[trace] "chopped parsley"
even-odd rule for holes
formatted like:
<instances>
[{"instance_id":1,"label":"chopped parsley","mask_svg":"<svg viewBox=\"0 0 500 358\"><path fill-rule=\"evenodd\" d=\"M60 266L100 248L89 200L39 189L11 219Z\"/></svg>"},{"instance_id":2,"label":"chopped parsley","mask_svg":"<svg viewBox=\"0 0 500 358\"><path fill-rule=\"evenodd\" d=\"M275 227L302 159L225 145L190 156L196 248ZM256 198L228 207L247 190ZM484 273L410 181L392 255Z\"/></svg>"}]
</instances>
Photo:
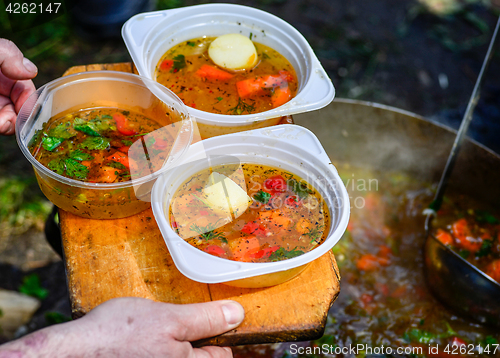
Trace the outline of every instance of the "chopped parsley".
<instances>
[{"instance_id":1,"label":"chopped parsley","mask_svg":"<svg viewBox=\"0 0 500 358\"><path fill-rule=\"evenodd\" d=\"M266 192L262 190L260 190L254 196L253 195L254 199L262 203L267 204L269 201L271 197L271 194Z\"/></svg>"},{"instance_id":2,"label":"chopped parsley","mask_svg":"<svg viewBox=\"0 0 500 358\"><path fill-rule=\"evenodd\" d=\"M127 146L131 146L133 143L133 141L126 139L122 139L121 142L125 145Z\"/></svg>"},{"instance_id":3,"label":"chopped parsley","mask_svg":"<svg viewBox=\"0 0 500 358\"><path fill-rule=\"evenodd\" d=\"M87 167L79 162L81 161L94 159L94 157L89 154L83 152L79 150L75 150L77 151L72 152L69 157L63 158L54 159L48 163L48 167L52 170L58 174L67 176L72 178L83 179L87 177L89 171Z\"/></svg>"},{"instance_id":4,"label":"chopped parsley","mask_svg":"<svg viewBox=\"0 0 500 358\"><path fill-rule=\"evenodd\" d=\"M480 257L487 256L491 251L493 244L493 240L484 240L481 246L481 247L475 255L476 257Z\"/></svg>"},{"instance_id":5,"label":"chopped parsley","mask_svg":"<svg viewBox=\"0 0 500 358\"><path fill-rule=\"evenodd\" d=\"M74 126L73 124L75 130L80 131L88 135L97 137L102 135L97 131L97 128L90 122L88 122L80 118L75 118L74 122Z\"/></svg>"},{"instance_id":6,"label":"chopped parsley","mask_svg":"<svg viewBox=\"0 0 500 358\"><path fill-rule=\"evenodd\" d=\"M187 45L193 47L195 46L195 42L189 41L187 41Z\"/></svg>"},{"instance_id":7,"label":"chopped parsley","mask_svg":"<svg viewBox=\"0 0 500 358\"><path fill-rule=\"evenodd\" d=\"M50 136L46 136L42 138L42 147L48 151L52 151L58 147L65 139L63 138L54 137Z\"/></svg>"},{"instance_id":8,"label":"chopped parsley","mask_svg":"<svg viewBox=\"0 0 500 358\"><path fill-rule=\"evenodd\" d=\"M286 250L285 248L281 247L279 249L274 252L270 255L269 260L274 262L277 261L281 261L287 259L293 258L301 255L305 253L304 252L295 248L291 250Z\"/></svg>"},{"instance_id":9,"label":"chopped parsley","mask_svg":"<svg viewBox=\"0 0 500 358\"><path fill-rule=\"evenodd\" d=\"M499 224L500 222L496 217L487 211L483 210L475 210L474 212L476 220L480 223L497 224Z\"/></svg>"},{"instance_id":10,"label":"chopped parsley","mask_svg":"<svg viewBox=\"0 0 500 358\"><path fill-rule=\"evenodd\" d=\"M175 72L176 72L185 67L186 66L185 57L184 55L180 54L173 58L173 69L170 71Z\"/></svg>"},{"instance_id":11,"label":"chopped parsley","mask_svg":"<svg viewBox=\"0 0 500 358\"><path fill-rule=\"evenodd\" d=\"M307 185L297 181L296 179L287 179L287 184L290 188L292 190L302 199L306 198L308 195L313 193L313 191L308 188Z\"/></svg>"},{"instance_id":12,"label":"chopped parsley","mask_svg":"<svg viewBox=\"0 0 500 358\"><path fill-rule=\"evenodd\" d=\"M80 151L82 150L77 149L70 154L70 158L80 161L91 160L95 158L91 155L87 153Z\"/></svg>"},{"instance_id":13,"label":"chopped parsley","mask_svg":"<svg viewBox=\"0 0 500 358\"><path fill-rule=\"evenodd\" d=\"M303 234L306 236L309 236L310 240L310 243L317 242L321 239L322 235L323 234L321 230L324 227L322 226L314 226L316 227L309 228L307 232Z\"/></svg>"},{"instance_id":14,"label":"chopped parsley","mask_svg":"<svg viewBox=\"0 0 500 358\"><path fill-rule=\"evenodd\" d=\"M227 240L222 233L214 231L216 228L216 223L214 224L211 223L204 227L201 227L195 224L190 225L190 230L194 231L199 234L199 236L203 239L207 241L210 240L218 239L226 243L227 243Z\"/></svg>"},{"instance_id":15,"label":"chopped parsley","mask_svg":"<svg viewBox=\"0 0 500 358\"><path fill-rule=\"evenodd\" d=\"M115 122L113 120L111 116L107 115L100 116L102 117L97 116L90 121L86 121L80 118L75 118L73 126L75 130L77 130L91 136L97 137L102 135L102 133L108 130L116 130Z\"/></svg>"},{"instance_id":16,"label":"chopped parsley","mask_svg":"<svg viewBox=\"0 0 500 358\"><path fill-rule=\"evenodd\" d=\"M219 103L222 99L223 101L223 98L219 96L220 97L215 98L218 100Z\"/></svg>"},{"instance_id":17,"label":"chopped parsley","mask_svg":"<svg viewBox=\"0 0 500 358\"><path fill-rule=\"evenodd\" d=\"M61 123L54 128L51 129L48 133L49 137L55 137L59 138L68 139L73 137L76 136L76 132L73 128L70 122L64 122L66 123Z\"/></svg>"},{"instance_id":18,"label":"chopped parsley","mask_svg":"<svg viewBox=\"0 0 500 358\"><path fill-rule=\"evenodd\" d=\"M121 163L117 162L110 162L110 163L106 165L113 168L124 170L122 169L127 169L126 166Z\"/></svg>"},{"instance_id":19,"label":"chopped parsley","mask_svg":"<svg viewBox=\"0 0 500 358\"><path fill-rule=\"evenodd\" d=\"M66 175L70 177L74 177L80 179L84 179L86 178L89 171L87 167L84 165L73 159L69 158L68 158L64 160L66 169Z\"/></svg>"},{"instance_id":20,"label":"chopped parsley","mask_svg":"<svg viewBox=\"0 0 500 358\"><path fill-rule=\"evenodd\" d=\"M80 145L81 148L86 148L90 150L101 150L106 149L109 147L110 143L108 139L104 137L87 137Z\"/></svg>"},{"instance_id":21,"label":"chopped parsley","mask_svg":"<svg viewBox=\"0 0 500 358\"><path fill-rule=\"evenodd\" d=\"M249 114L255 111L255 107L242 101L240 97L238 100L238 104L234 107L229 109L228 112L232 114L239 115L243 114L245 112L249 113Z\"/></svg>"}]
</instances>

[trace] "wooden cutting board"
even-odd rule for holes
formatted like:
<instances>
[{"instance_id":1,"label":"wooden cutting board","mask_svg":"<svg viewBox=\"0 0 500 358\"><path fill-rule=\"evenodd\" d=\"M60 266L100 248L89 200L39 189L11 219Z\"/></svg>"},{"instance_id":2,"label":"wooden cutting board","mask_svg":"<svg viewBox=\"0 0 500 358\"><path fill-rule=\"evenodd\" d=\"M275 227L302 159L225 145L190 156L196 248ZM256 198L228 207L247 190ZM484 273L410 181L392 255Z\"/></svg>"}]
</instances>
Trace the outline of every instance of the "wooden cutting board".
<instances>
[{"instance_id":1,"label":"wooden cutting board","mask_svg":"<svg viewBox=\"0 0 500 358\"><path fill-rule=\"evenodd\" d=\"M197 345L221 345L226 346L248 344L309 340L318 338L323 334L328 311L340 292L340 277L334 256L331 251L316 260L298 276L287 282L273 287L257 289L236 288L220 284L203 284L188 279L177 270L169 253L153 216L152 210L148 209L131 217L112 220L95 220L80 217L59 209L63 248L73 317L79 318L101 303L113 298L131 296L178 304L195 303L224 299L230 299L240 302L245 309L245 319L239 327L222 335L197 342ZM97 70L111 70L137 73L131 63L76 66L67 70L64 75ZM284 117L282 123L291 123L291 117Z\"/></svg>"}]
</instances>

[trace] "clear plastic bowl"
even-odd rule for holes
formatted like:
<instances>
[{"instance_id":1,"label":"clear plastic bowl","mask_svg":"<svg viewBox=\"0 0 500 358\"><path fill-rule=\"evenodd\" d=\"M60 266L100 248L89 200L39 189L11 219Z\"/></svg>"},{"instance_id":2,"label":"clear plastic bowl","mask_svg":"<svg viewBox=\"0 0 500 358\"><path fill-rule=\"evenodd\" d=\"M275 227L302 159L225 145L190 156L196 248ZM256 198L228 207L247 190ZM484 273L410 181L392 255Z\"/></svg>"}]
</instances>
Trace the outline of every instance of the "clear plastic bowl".
<instances>
[{"instance_id":1,"label":"clear plastic bowl","mask_svg":"<svg viewBox=\"0 0 500 358\"><path fill-rule=\"evenodd\" d=\"M40 188L47 198L60 208L80 216L97 219L121 218L133 215L150 207L150 195L152 186L158 175L177 162L190 145L193 133L191 120L185 106L177 96L163 86L153 81L130 73L110 71L96 71L77 74L59 78L39 88L25 103L21 109L16 122L16 137L20 149L33 166ZM158 165L163 167L157 171L145 173L132 172L130 181L115 183L90 183L67 178L52 171L38 162L28 150L29 143L34 134L52 117L80 110L101 107L110 107L138 112L166 126L149 134L153 138L164 137L167 132L173 140L167 149L171 151L168 159ZM140 144L132 146L128 156L134 155L139 160L143 160L145 151ZM168 125L172 120L177 122L172 125Z\"/></svg>"},{"instance_id":2,"label":"clear plastic bowl","mask_svg":"<svg viewBox=\"0 0 500 358\"><path fill-rule=\"evenodd\" d=\"M278 124L282 116L291 115L319 109L330 103L334 98L335 90L331 81L305 38L291 25L279 18L267 12L246 6L229 4L205 4L168 10L139 14L128 20L122 28L122 36L138 72L145 77L154 79L155 69L160 59L168 49L184 41L204 36L218 36L229 33L239 33L249 37L252 33L252 40L268 46L278 51L288 59L297 73L299 84L298 93L293 99L281 106L265 112L245 115L223 115L205 112L189 107L188 110L197 122L202 138Z\"/></svg>"},{"instance_id":3,"label":"clear plastic bowl","mask_svg":"<svg viewBox=\"0 0 500 358\"><path fill-rule=\"evenodd\" d=\"M350 211L349 197L345 186L316 136L305 128L295 125L281 125L266 129L260 129L225 135L209 139L193 144L183 158L182 165L175 167L161 175L154 185L152 195L152 209L157 222L174 262L181 273L193 280L205 283L224 283L228 285L242 287L263 287L275 285L286 281L296 276L311 262L328 252L341 238L347 227ZM229 163L252 163L282 168L301 177L318 190L325 201L330 212L330 225L327 239L322 244L310 251L297 257L277 262L255 263L241 262L220 258L209 254L190 245L172 229L168 213L171 201L176 190L191 176L213 165Z\"/></svg>"}]
</instances>

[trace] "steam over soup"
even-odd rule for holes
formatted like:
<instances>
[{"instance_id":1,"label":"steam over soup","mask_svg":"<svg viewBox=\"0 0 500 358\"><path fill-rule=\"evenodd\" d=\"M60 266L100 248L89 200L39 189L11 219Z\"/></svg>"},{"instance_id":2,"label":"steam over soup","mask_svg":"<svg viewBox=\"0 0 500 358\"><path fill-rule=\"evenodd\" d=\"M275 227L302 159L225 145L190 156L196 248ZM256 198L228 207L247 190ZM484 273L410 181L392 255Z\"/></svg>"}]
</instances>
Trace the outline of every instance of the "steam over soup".
<instances>
[{"instance_id":1,"label":"steam over soup","mask_svg":"<svg viewBox=\"0 0 500 358\"><path fill-rule=\"evenodd\" d=\"M218 38L212 37L199 38L180 43L168 51L160 60L156 69L156 80L177 94L183 101L187 105L200 110L213 113L235 115L242 115L263 112L280 106L287 102L296 95L298 86L296 73L289 61L278 52L267 46L254 42L257 58L255 62L252 52L247 43L237 37L243 35L229 34ZM248 62L244 59L238 60L236 64L228 59L238 57L243 53L248 53ZM210 45L217 39L216 46ZM233 57L231 51L235 52ZM224 62L225 57L229 58Z\"/></svg>"},{"instance_id":2,"label":"steam over soup","mask_svg":"<svg viewBox=\"0 0 500 358\"><path fill-rule=\"evenodd\" d=\"M43 129L37 131L30 143L29 149L32 154L40 163L56 173L69 178L86 182L103 183L116 183L130 180L131 170L137 172L149 172L154 163L146 160L140 162L129 157L130 147L137 141L144 141L144 136L162 127L157 122L141 114L114 108L99 108L79 111L62 116L52 118L44 125ZM170 141L158 138L151 143L144 143L152 152L155 148L158 152L165 151L165 157L168 153L167 147L171 145Z\"/></svg>"},{"instance_id":3,"label":"steam over soup","mask_svg":"<svg viewBox=\"0 0 500 358\"><path fill-rule=\"evenodd\" d=\"M329 222L329 214L326 204L318 192L302 179L281 169L261 165L245 163L247 164L230 164L215 166L198 173L182 184L174 194L169 210L170 222L174 230L191 245L210 254L231 260L249 262L265 262L285 260L304 254L324 242L328 234Z\"/></svg>"}]
</instances>

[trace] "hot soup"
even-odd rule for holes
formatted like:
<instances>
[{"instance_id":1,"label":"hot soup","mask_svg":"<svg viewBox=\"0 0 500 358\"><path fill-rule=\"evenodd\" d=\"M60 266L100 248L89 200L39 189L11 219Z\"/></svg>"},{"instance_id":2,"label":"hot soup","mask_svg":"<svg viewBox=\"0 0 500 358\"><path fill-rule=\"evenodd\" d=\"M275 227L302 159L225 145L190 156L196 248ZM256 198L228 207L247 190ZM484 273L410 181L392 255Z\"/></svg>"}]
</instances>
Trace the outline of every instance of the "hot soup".
<instances>
[{"instance_id":1,"label":"hot soup","mask_svg":"<svg viewBox=\"0 0 500 358\"><path fill-rule=\"evenodd\" d=\"M144 136L162 127L157 122L139 113L112 108L97 108L75 112L59 117L51 118L42 129L36 132L29 145L29 149L32 154L40 163L56 173L69 178L86 182L103 183L115 183L131 180L131 171L140 172L145 170L140 166L150 166L151 162L134 160L128 156L130 148L135 142L144 140ZM155 148L161 151L168 146L157 138L154 143L150 143L150 150Z\"/></svg>"},{"instance_id":2,"label":"hot soup","mask_svg":"<svg viewBox=\"0 0 500 358\"><path fill-rule=\"evenodd\" d=\"M296 257L313 249L324 241L328 233L329 225L329 214L326 204L319 193L302 179L282 169L256 164L245 163L220 165L202 171L193 176L179 187L174 195L169 210L170 223L175 231L191 245L212 255L231 260L249 262L263 262L278 261Z\"/></svg>"},{"instance_id":3,"label":"hot soup","mask_svg":"<svg viewBox=\"0 0 500 358\"><path fill-rule=\"evenodd\" d=\"M500 221L498 217L487 211L471 208L465 209L458 203L446 202L438 213L438 215L433 226L437 228L434 233L435 237L441 242L456 252L463 258L498 282L500 283Z\"/></svg>"},{"instance_id":4,"label":"hot soup","mask_svg":"<svg viewBox=\"0 0 500 358\"><path fill-rule=\"evenodd\" d=\"M225 64L213 55L209 55L210 44L220 38L210 37L199 38L180 43L165 53L159 62L156 69L156 80L177 94L186 105L207 112L229 115L242 115L263 112L280 106L287 102L297 94L298 84L295 70L286 58L274 49L259 43L253 42L256 50L257 58L250 66L242 69L229 69L216 65L212 58L221 64ZM224 51L224 56L229 57L233 56ZM235 55L239 54L237 47Z\"/></svg>"}]
</instances>

